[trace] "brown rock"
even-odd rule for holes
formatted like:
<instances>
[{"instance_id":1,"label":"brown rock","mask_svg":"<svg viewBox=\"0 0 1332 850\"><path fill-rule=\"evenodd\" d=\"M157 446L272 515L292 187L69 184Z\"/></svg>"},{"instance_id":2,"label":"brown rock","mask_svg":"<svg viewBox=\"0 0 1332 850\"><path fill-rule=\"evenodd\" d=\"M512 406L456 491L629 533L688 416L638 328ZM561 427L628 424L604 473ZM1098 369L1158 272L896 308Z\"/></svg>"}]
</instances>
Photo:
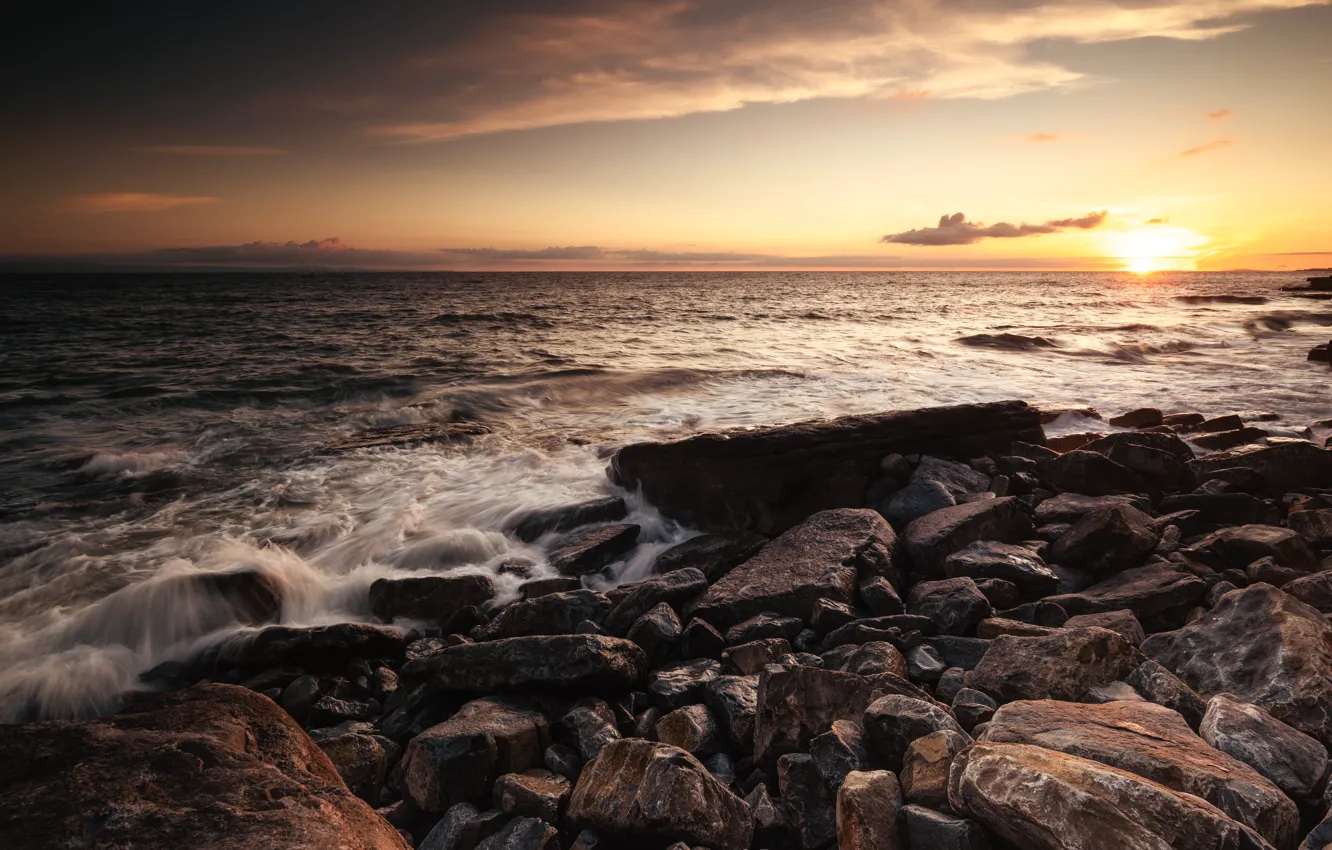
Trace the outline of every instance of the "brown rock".
<instances>
[{"instance_id":1,"label":"brown rock","mask_svg":"<svg viewBox=\"0 0 1332 850\"><path fill-rule=\"evenodd\" d=\"M1095 496L1100 496L1118 493L1129 494L1142 492L1146 489L1142 478L1126 467L1097 452L1080 449L1064 452L1057 458L1044 462L1040 465L1041 475L1060 492L1071 492Z\"/></svg>"},{"instance_id":2,"label":"brown rock","mask_svg":"<svg viewBox=\"0 0 1332 850\"><path fill-rule=\"evenodd\" d=\"M1034 529L1021 503L1014 496L987 500L979 500L932 512L910 523L904 531L904 544L916 571L927 576L938 576L943 573L945 558L979 540L996 540L1002 542L1016 542L1028 538Z\"/></svg>"},{"instance_id":3,"label":"brown rock","mask_svg":"<svg viewBox=\"0 0 1332 850\"><path fill-rule=\"evenodd\" d=\"M948 803L948 785L950 769L955 756L972 743L969 737L947 729L936 731L918 738L911 742L903 758L901 773L902 794L911 802L939 809L945 808Z\"/></svg>"},{"instance_id":4,"label":"brown rock","mask_svg":"<svg viewBox=\"0 0 1332 850\"><path fill-rule=\"evenodd\" d=\"M1024 637L1002 636L992 641L982 660L970 673L969 686L986 693L1003 702L1019 699L1050 699L1076 701L1083 697L1090 688L1120 680L1136 666L1135 650L1121 635L1105 629L1087 628L1083 629L1065 629L1046 637Z\"/></svg>"},{"instance_id":5,"label":"brown rock","mask_svg":"<svg viewBox=\"0 0 1332 850\"><path fill-rule=\"evenodd\" d=\"M1160 539L1160 534L1150 516L1128 505L1113 505L1094 510L1080 519L1051 546L1050 560L1065 566L1086 570L1100 577L1141 565Z\"/></svg>"},{"instance_id":6,"label":"brown rock","mask_svg":"<svg viewBox=\"0 0 1332 850\"><path fill-rule=\"evenodd\" d=\"M580 576L595 572L620 559L635 547L641 527L631 524L611 524L583 528L567 533L555 541L547 551L547 560L560 574L568 576Z\"/></svg>"},{"instance_id":7,"label":"brown rock","mask_svg":"<svg viewBox=\"0 0 1332 850\"><path fill-rule=\"evenodd\" d=\"M1299 490L1325 487L1332 478L1332 453L1309 443L1299 441L1263 447L1241 449L1209 455L1189 463L1199 481L1206 480L1212 472L1225 469L1242 468L1258 474L1265 485L1265 493L1278 497Z\"/></svg>"},{"instance_id":8,"label":"brown rock","mask_svg":"<svg viewBox=\"0 0 1332 850\"><path fill-rule=\"evenodd\" d=\"M723 733L707 707L703 705L692 705L671 711L657 722L656 735L658 741L682 749L700 759L706 758L723 749L726 743Z\"/></svg>"},{"instance_id":9,"label":"brown rock","mask_svg":"<svg viewBox=\"0 0 1332 850\"><path fill-rule=\"evenodd\" d=\"M1332 547L1332 509L1317 509L1313 510L1297 511L1289 514L1287 523L1290 529L1297 532L1312 546L1320 548Z\"/></svg>"},{"instance_id":10,"label":"brown rock","mask_svg":"<svg viewBox=\"0 0 1332 850\"><path fill-rule=\"evenodd\" d=\"M557 823L572 792L569 780L548 770L537 768L521 773L510 773L499 776L495 781L492 794L494 808L507 814L540 819L549 823Z\"/></svg>"},{"instance_id":11,"label":"brown rock","mask_svg":"<svg viewBox=\"0 0 1332 850\"><path fill-rule=\"evenodd\" d=\"M1154 427L1163 424L1163 412L1156 408L1137 408L1119 416L1110 418L1107 423L1118 427L1133 428L1141 428Z\"/></svg>"},{"instance_id":12,"label":"brown rock","mask_svg":"<svg viewBox=\"0 0 1332 850\"><path fill-rule=\"evenodd\" d=\"M1131 644L1138 647L1145 638L1143 628L1131 610L1118 609L1098 613L1080 614L1070 617L1065 624L1065 628L1075 628L1098 627L1117 632Z\"/></svg>"},{"instance_id":13,"label":"brown rock","mask_svg":"<svg viewBox=\"0 0 1332 850\"><path fill-rule=\"evenodd\" d=\"M372 583L369 592L371 613L381 622L390 623L399 618L432 621L444 623L464 607L482 605L494 597L494 586L489 576L473 574L453 576L433 576L379 579Z\"/></svg>"},{"instance_id":14,"label":"brown rock","mask_svg":"<svg viewBox=\"0 0 1332 850\"><path fill-rule=\"evenodd\" d=\"M1272 557L1277 564L1310 573L1317 568L1317 560L1304 538L1297 531L1268 525L1246 525L1217 531L1190 547L1187 553L1216 570L1243 569L1253 562L1265 557Z\"/></svg>"},{"instance_id":15,"label":"brown rock","mask_svg":"<svg viewBox=\"0 0 1332 850\"><path fill-rule=\"evenodd\" d=\"M1201 600L1207 591L1207 582L1169 562L1157 561L1118 573L1080 592L1047 597L1047 601L1058 605L1071 615L1088 615L1120 610L1127 610L1142 621L1169 615L1177 618L1175 625L1183 623L1182 614Z\"/></svg>"},{"instance_id":16,"label":"brown rock","mask_svg":"<svg viewBox=\"0 0 1332 850\"><path fill-rule=\"evenodd\" d=\"M1332 571L1327 570L1288 582L1282 586L1282 590L1289 595L1325 614L1332 614Z\"/></svg>"},{"instance_id":17,"label":"brown rock","mask_svg":"<svg viewBox=\"0 0 1332 850\"><path fill-rule=\"evenodd\" d=\"M627 640L596 635L580 634L520 637L446 647L403 665L403 675L428 679L444 691L477 694L501 693L532 690L609 691L628 690L646 677L647 659L641 648Z\"/></svg>"},{"instance_id":18,"label":"brown rock","mask_svg":"<svg viewBox=\"0 0 1332 850\"><path fill-rule=\"evenodd\" d=\"M1316 740L1281 722L1260 707L1234 699L1228 694L1219 694L1210 701L1199 731L1203 739L1218 750L1246 764L1267 778L1293 799L1302 800L1313 797L1320 788L1327 773L1328 755L1326 748Z\"/></svg>"},{"instance_id":19,"label":"brown rock","mask_svg":"<svg viewBox=\"0 0 1332 850\"><path fill-rule=\"evenodd\" d=\"M902 850L903 844L899 823L902 796L897 777L890 771L856 771L849 774L837 790L836 809L836 833L838 850Z\"/></svg>"}]
</instances>

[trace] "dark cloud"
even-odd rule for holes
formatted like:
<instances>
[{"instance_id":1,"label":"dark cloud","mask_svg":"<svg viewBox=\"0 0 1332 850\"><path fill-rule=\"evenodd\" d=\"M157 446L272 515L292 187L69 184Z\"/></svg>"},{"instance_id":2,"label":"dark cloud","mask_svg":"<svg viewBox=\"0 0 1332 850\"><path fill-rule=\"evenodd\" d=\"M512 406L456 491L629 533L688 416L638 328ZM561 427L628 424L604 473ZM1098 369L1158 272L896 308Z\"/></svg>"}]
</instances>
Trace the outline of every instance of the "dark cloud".
<instances>
[{"instance_id":1,"label":"dark cloud","mask_svg":"<svg viewBox=\"0 0 1332 850\"><path fill-rule=\"evenodd\" d=\"M1055 233L1067 229L1090 229L1100 226L1108 215L1106 211L1090 213L1083 217L1054 220L1041 224L1011 224L1003 221L992 225L968 221L963 213L942 216L937 227L921 228L884 236L880 241L886 243L932 246L969 245L989 238L1017 238Z\"/></svg>"}]
</instances>

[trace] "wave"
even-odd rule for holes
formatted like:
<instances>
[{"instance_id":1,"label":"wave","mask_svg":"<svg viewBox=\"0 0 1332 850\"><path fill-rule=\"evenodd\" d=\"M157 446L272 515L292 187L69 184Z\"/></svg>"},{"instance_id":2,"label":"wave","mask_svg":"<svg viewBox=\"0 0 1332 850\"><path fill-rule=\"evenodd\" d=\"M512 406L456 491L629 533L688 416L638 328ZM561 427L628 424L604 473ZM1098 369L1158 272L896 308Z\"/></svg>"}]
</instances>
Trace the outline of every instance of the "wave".
<instances>
[{"instance_id":1,"label":"wave","mask_svg":"<svg viewBox=\"0 0 1332 850\"><path fill-rule=\"evenodd\" d=\"M1059 347L1059 343L1049 338L1038 336L1027 336L1005 332L997 334L976 334L959 338L957 342L967 346L992 348L1016 351L1028 351L1040 349Z\"/></svg>"},{"instance_id":2,"label":"wave","mask_svg":"<svg viewBox=\"0 0 1332 850\"><path fill-rule=\"evenodd\" d=\"M187 455L184 451L177 449L165 449L157 451L99 452L90 457L78 468L79 472L96 477L141 477L165 468L184 459Z\"/></svg>"},{"instance_id":3,"label":"wave","mask_svg":"<svg viewBox=\"0 0 1332 850\"><path fill-rule=\"evenodd\" d=\"M497 313L462 313L448 312L439 314L430 320L430 323L449 326L483 323L498 327L526 324L545 329L554 327L555 323L531 313L505 311Z\"/></svg>"},{"instance_id":4,"label":"wave","mask_svg":"<svg viewBox=\"0 0 1332 850\"><path fill-rule=\"evenodd\" d=\"M1321 326L1332 326L1332 312L1282 311L1278 311L1251 318L1243 323L1244 328L1251 334L1260 335L1266 332L1283 332L1299 324L1309 324Z\"/></svg>"},{"instance_id":5,"label":"wave","mask_svg":"<svg viewBox=\"0 0 1332 850\"><path fill-rule=\"evenodd\" d=\"M1186 353L1201 347L1200 343L1187 340L1174 340L1160 343L1130 342L1116 344L1111 347L1108 353L1116 359L1128 362L1142 362L1152 355Z\"/></svg>"},{"instance_id":6,"label":"wave","mask_svg":"<svg viewBox=\"0 0 1332 850\"><path fill-rule=\"evenodd\" d=\"M1189 304L1205 304L1210 303L1256 305L1267 304L1270 299L1264 296L1248 295L1222 295L1185 295L1175 296L1175 300Z\"/></svg>"}]
</instances>

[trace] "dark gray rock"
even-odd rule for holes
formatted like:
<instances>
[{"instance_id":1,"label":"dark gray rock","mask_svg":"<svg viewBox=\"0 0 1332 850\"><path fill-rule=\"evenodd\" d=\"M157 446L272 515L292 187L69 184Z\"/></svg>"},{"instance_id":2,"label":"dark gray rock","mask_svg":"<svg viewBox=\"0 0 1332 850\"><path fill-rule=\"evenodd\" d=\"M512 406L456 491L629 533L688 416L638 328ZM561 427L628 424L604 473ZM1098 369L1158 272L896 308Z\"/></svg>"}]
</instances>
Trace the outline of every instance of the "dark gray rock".
<instances>
[{"instance_id":1,"label":"dark gray rock","mask_svg":"<svg viewBox=\"0 0 1332 850\"><path fill-rule=\"evenodd\" d=\"M831 846L836 839L836 822L834 798L829 792L811 756L802 752L782 756L777 763L778 787L788 823L797 835L799 850L820 850Z\"/></svg>"},{"instance_id":2,"label":"dark gray rock","mask_svg":"<svg viewBox=\"0 0 1332 850\"><path fill-rule=\"evenodd\" d=\"M790 654L792 649L788 641L783 638L769 638L727 648L722 655L723 668L728 672L744 675L753 675L758 673L769 664L778 662L782 657Z\"/></svg>"},{"instance_id":3,"label":"dark gray rock","mask_svg":"<svg viewBox=\"0 0 1332 850\"><path fill-rule=\"evenodd\" d=\"M1098 613L1080 614L1070 617L1064 627L1072 628L1101 627L1120 633L1131 645L1138 646L1145 638L1145 634L1141 625L1132 611L1125 609L1118 609Z\"/></svg>"},{"instance_id":4,"label":"dark gray rock","mask_svg":"<svg viewBox=\"0 0 1332 850\"><path fill-rule=\"evenodd\" d=\"M1287 493L1325 487L1332 478L1332 453L1302 440L1263 447L1243 448L1215 453L1191 462L1190 466L1200 481L1221 470L1243 469L1260 476L1265 492L1278 498Z\"/></svg>"},{"instance_id":5,"label":"dark gray rock","mask_svg":"<svg viewBox=\"0 0 1332 850\"><path fill-rule=\"evenodd\" d=\"M450 576L432 576L379 579L372 583L369 591L370 609L375 618L389 624L398 618L446 622L460 610L468 606L481 606L494 597L493 582L489 576L478 574Z\"/></svg>"},{"instance_id":6,"label":"dark gray rock","mask_svg":"<svg viewBox=\"0 0 1332 850\"><path fill-rule=\"evenodd\" d=\"M580 576L595 572L619 560L635 547L641 528L633 524L612 524L583 528L567 533L552 543L547 552L547 561L560 573L567 576Z\"/></svg>"},{"instance_id":7,"label":"dark gray rock","mask_svg":"<svg viewBox=\"0 0 1332 850\"><path fill-rule=\"evenodd\" d=\"M1193 729L1197 730L1202 722L1207 704L1203 699L1179 678L1155 661L1147 660L1134 669L1125 679L1126 683L1148 701L1171 709L1180 714Z\"/></svg>"},{"instance_id":8,"label":"dark gray rock","mask_svg":"<svg viewBox=\"0 0 1332 850\"><path fill-rule=\"evenodd\" d=\"M479 813L478 809L470 803L459 803L449 808L445 814L436 824L418 846L417 850L465 850L479 842L472 823Z\"/></svg>"},{"instance_id":9,"label":"dark gray rock","mask_svg":"<svg viewBox=\"0 0 1332 850\"><path fill-rule=\"evenodd\" d=\"M691 704L701 702L705 686L721 675L722 669L718 662L710 659L696 659L656 670L652 674L648 689L649 696L653 705L665 712Z\"/></svg>"},{"instance_id":10,"label":"dark gray rock","mask_svg":"<svg viewBox=\"0 0 1332 850\"><path fill-rule=\"evenodd\" d=\"M680 644L680 655L686 659L719 659L726 648L726 641L722 634L705 621L696 618L689 621L682 633Z\"/></svg>"},{"instance_id":11,"label":"dark gray rock","mask_svg":"<svg viewBox=\"0 0 1332 850\"><path fill-rule=\"evenodd\" d=\"M906 486L896 492L887 505L885 517L899 528L932 511L959 504L987 491L990 483L989 477L962 464L927 456L921 459Z\"/></svg>"},{"instance_id":12,"label":"dark gray rock","mask_svg":"<svg viewBox=\"0 0 1332 850\"><path fill-rule=\"evenodd\" d=\"M577 590L582 586L579 578L562 576L549 578L531 579L523 582L518 586L519 600L525 600L534 599L549 594Z\"/></svg>"},{"instance_id":13,"label":"dark gray rock","mask_svg":"<svg viewBox=\"0 0 1332 850\"><path fill-rule=\"evenodd\" d=\"M647 658L638 646L627 640L593 635L557 635L553 636L519 637L447 647L403 665L403 675L428 680L443 691L483 694L530 690L564 690L585 692L628 690L646 678Z\"/></svg>"},{"instance_id":14,"label":"dark gray rock","mask_svg":"<svg viewBox=\"0 0 1332 850\"><path fill-rule=\"evenodd\" d=\"M979 691L969 688L964 688L957 693L951 704L953 713L959 724L964 730L970 733L980 724L989 722L998 707L997 703L987 695Z\"/></svg>"},{"instance_id":15,"label":"dark gray rock","mask_svg":"<svg viewBox=\"0 0 1332 850\"><path fill-rule=\"evenodd\" d=\"M1095 496L1118 494L1137 494L1147 489L1144 479L1128 468L1097 452L1083 449L1076 449L1064 453L1057 458L1043 462L1040 466L1041 476L1060 492L1070 492Z\"/></svg>"},{"instance_id":16,"label":"dark gray rock","mask_svg":"<svg viewBox=\"0 0 1332 850\"><path fill-rule=\"evenodd\" d=\"M810 624L819 634L824 634L846 624L851 622L857 618L855 612L848 604L825 599L816 601L811 617ZM890 584L880 577L875 577L872 581L880 582L891 588ZM897 602L899 610L887 613L900 613L904 610L899 598ZM861 585L862 600L865 595L865 585ZM897 594L893 590L892 596L897 599ZM867 600L866 604L871 605Z\"/></svg>"},{"instance_id":17,"label":"dark gray rock","mask_svg":"<svg viewBox=\"0 0 1332 850\"><path fill-rule=\"evenodd\" d=\"M1072 525L1088 513L1101 508L1126 504L1145 512L1151 510L1151 501L1146 495L1126 494L1094 496L1074 492L1060 494L1045 500L1036 506L1034 516L1037 525L1060 524Z\"/></svg>"},{"instance_id":18,"label":"dark gray rock","mask_svg":"<svg viewBox=\"0 0 1332 850\"><path fill-rule=\"evenodd\" d=\"M804 623L800 618L787 616L768 612L764 612L748 619L728 629L725 636L728 644L733 646L763 639L780 638L790 641L794 639L803 628Z\"/></svg>"},{"instance_id":19,"label":"dark gray rock","mask_svg":"<svg viewBox=\"0 0 1332 850\"><path fill-rule=\"evenodd\" d=\"M691 567L684 567L637 584L605 617L604 624L609 633L623 635L637 619L659 605L664 603L676 609L708 589L708 580L701 570Z\"/></svg>"},{"instance_id":20,"label":"dark gray rock","mask_svg":"<svg viewBox=\"0 0 1332 850\"><path fill-rule=\"evenodd\" d=\"M1199 730L1203 739L1214 748L1244 763L1268 779L1295 801L1312 798L1320 789L1328 769L1328 751L1320 742L1278 720L1260 707L1233 699L1229 694L1219 694L1211 699Z\"/></svg>"},{"instance_id":21,"label":"dark gray rock","mask_svg":"<svg viewBox=\"0 0 1332 850\"><path fill-rule=\"evenodd\" d=\"M598 523L613 523L624 519L627 514L625 501L618 497L604 497L575 504L543 509L526 511L510 518L504 528L523 542L534 542L547 533L568 531L580 526Z\"/></svg>"},{"instance_id":22,"label":"dark gray rock","mask_svg":"<svg viewBox=\"0 0 1332 850\"><path fill-rule=\"evenodd\" d=\"M946 664L940 653L932 647L924 644L910 648L905 654L908 678L916 682L932 683L937 682L947 668ZM877 670L873 672L897 672L892 670ZM866 671L857 669L850 672L862 673ZM864 646L873 646L876 644L868 644Z\"/></svg>"},{"instance_id":23,"label":"dark gray rock","mask_svg":"<svg viewBox=\"0 0 1332 850\"><path fill-rule=\"evenodd\" d=\"M966 737L969 743L970 737L950 714L931 700L897 695L887 695L878 699L866 708L862 719L869 753L874 766L900 772L907 747L916 739L940 730L950 730Z\"/></svg>"},{"instance_id":24,"label":"dark gray rock","mask_svg":"<svg viewBox=\"0 0 1332 850\"><path fill-rule=\"evenodd\" d=\"M1275 503L1245 493L1231 492L1216 493L1196 492L1169 496L1159 500L1158 510L1164 514L1186 511L1197 511L1204 521L1217 525L1276 524L1280 516Z\"/></svg>"},{"instance_id":25,"label":"dark gray rock","mask_svg":"<svg viewBox=\"0 0 1332 850\"><path fill-rule=\"evenodd\" d=\"M863 729L856 723L845 720L838 720L833 723L829 731L814 737L810 744L810 754L829 794L835 797L836 791L848 774L854 771L863 770L867 764L867 752L865 746Z\"/></svg>"},{"instance_id":26,"label":"dark gray rock","mask_svg":"<svg viewBox=\"0 0 1332 850\"><path fill-rule=\"evenodd\" d=\"M563 592L551 593L529 599L516 601L502 609L496 617L475 632L477 640L496 640L505 638L544 635L574 634L581 621L602 622L611 610L611 602L604 594L590 589L580 589Z\"/></svg>"},{"instance_id":27,"label":"dark gray rock","mask_svg":"<svg viewBox=\"0 0 1332 850\"><path fill-rule=\"evenodd\" d=\"M985 832L979 824L968 819L940 812L921 806L910 804L901 808L909 847L933 850L989 850L990 844Z\"/></svg>"},{"instance_id":28,"label":"dark gray rock","mask_svg":"<svg viewBox=\"0 0 1332 850\"><path fill-rule=\"evenodd\" d=\"M682 636L683 631L679 618L671 607L663 602L639 618L629 630L627 638L644 650L650 661L660 662L668 657Z\"/></svg>"},{"instance_id":29,"label":"dark gray rock","mask_svg":"<svg viewBox=\"0 0 1332 850\"><path fill-rule=\"evenodd\" d=\"M709 582L715 582L732 569L755 555L769 539L761 535L749 533L732 535L706 534L691 538L664 551L657 556L654 566L658 573L665 574L682 569L695 568L703 572Z\"/></svg>"},{"instance_id":30,"label":"dark gray rock","mask_svg":"<svg viewBox=\"0 0 1332 850\"><path fill-rule=\"evenodd\" d=\"M758 691L758 676L720 676L706 683L703 689L703 699L722 730L735 747L742 752L749 752L753 746L754 728Z\"/></svg>"},{"instance_id":31,"label":"dark gray rock","mask_svg":"<svg viewBox=\"0 0 1332 850\"><path fill-rule=\"evenodd\" d=\"M881 576L873 576L861 583L859 589L860 599L874 616L883 616L899 614L905 612L905 607L897 591L889 580ZM837 604L826 600L819 600L824 603Z\"/></svg>"},{"instance_id":32,"label":"dark gray rock","mask_svg":"<svg viewBox=\"0 0 1332 850\"><path fill-rule=\"evenodd\" d=\"M547 769L568 779L572 782L576 780L583 765L583 759L571 748L561 744L552 744L543 752L543 761Z\"/></svg>"},{"instance_id":33,"label":"dark gray rock","mask_svg":"<svg viewBox=\"0 0 1332 850\"><path fill-rule=\"evenodd\" d=\"M1085 570L1099 576L1103 576L1139 566L1155 547L1160 538L1160 534L1150 516L1129 505L1114 505L1095 510L1083 516L1061 537L1051 546L1050 559L1060 564Z\"/></svg>"},{"instance_id":34,"label":"dark gray rock","mask_svg":"<svg viewBox=\"0 0 1332 850\"><path fill-rule=\"evenodd\" d=\"M528 817L516 817L509 821L496 832L483 840L476 846L476 850L559 850L559 832L550 824L536 818Z\"/></svg>"},{"instance_id":35,"label":"dark gray rock","mask_svg":"<svg viewBox=\"0 0 1332 850\"><path fill-rule=\"evenodd\" d=\"M253 633L240 635L226 640L208 654L210 660L223 667L245 667L253 669L265 669L284 666L295 666L313 672L342 672L353 658L399 661L405 656L407 642L403 632L395 628L358 623L341 623L332 625L310 627L272 626Z\"/></svg>"},{"instance_id":36,"label":"dark gray rock","mask_svg":"<svg viewBox=\"0 0 1332 850\"><path fill-rule=\"evenodd\" d=\"M585 697L575 702L560 719L569 742L574 746L583 761L591 761L606 744L620 737L614 712L606 702L598 698Z\"/></svg>"},{"instance_id":37,"label":"dark gray rock","mask_svg":"<svg viewBox=\"0 0 1332 850\"><path fill-rule=\"evenodd\" d=\"M933 512L910 523L904 533L904 545L917 572L927 576L942 576L944 561L948 556L979 540L995 540L1003 542L1015 542L1029 538L1034 528L1021 503L1014 496L988 500L980 500Z\"/></svg>"},{"instance_id":38,"label":"dark gray rock","mask_svg":"<svg viewBox=\"0 0 1332 850\"><path fill-rule=\"evenodd\" d=\"M973 632L977 623L989 616L991 609L989 602L971 578L951 578L942 580L919 582L912 587L907 598L908 613L929 618L936 624L940 634L951 635L966 635Z\"/></svg>"},{"instance_id":39,"label":"dark gray rock","mask_svg":"<svg viewBox=\"0 0 1332 850\"><path fill-rule=\"evenodd\" d=\"M979 581L985 579L1001 579L1014 583L1027 598L1037 598L1057 592L1060 584L1060 577L1047 563L1028 546L986 540L975 542L948 556L943 563L944 574L950 578L965 577Z\"/></svg>"},{"instance_id":40,"label":"dark gray rock","mask_svg":"<svg viewBox=\"0 0 1332 850\"><path fill-rule=\"evenodd\" d=\"M1183 614L1201 601L1207 589L1207 582L1170 562L1156 561L1111 576L1078 593L1050 596L1044 601L1057 605L1071 615L1087 615L1127 609L1141 621L1175 617L1177 626L1183 622Z\"/></svg>"},{"instance_id":41,"label":"dark gray rock","mask_svg":"<svg viewBox=\"0 0 1332 850\"><path fill-rule=\"evenodd\" d=\"M922 638L923 644L935 650L942 658L947 667L959 667L965 670L972 670L978 665L989 649L991 642L980 638L941 635Z\"/></svg>"},{"instance_id":42,"label":"dark gray rock","mask_svg":"<svg viewBox=\"0 0 1332 850\"><path fill-rule=\"evenodd\" d=\"M1261 525L1247 525L1219 530L1196 543L1187 550L1190 555L1218 571L1230 568L1243 569L1253 562L1265 557L1272 557L1277 564L1305 572L1317 570L1317 559L1303 537L1297 532L1275 526Z\"/></svg>"}]
</instances>

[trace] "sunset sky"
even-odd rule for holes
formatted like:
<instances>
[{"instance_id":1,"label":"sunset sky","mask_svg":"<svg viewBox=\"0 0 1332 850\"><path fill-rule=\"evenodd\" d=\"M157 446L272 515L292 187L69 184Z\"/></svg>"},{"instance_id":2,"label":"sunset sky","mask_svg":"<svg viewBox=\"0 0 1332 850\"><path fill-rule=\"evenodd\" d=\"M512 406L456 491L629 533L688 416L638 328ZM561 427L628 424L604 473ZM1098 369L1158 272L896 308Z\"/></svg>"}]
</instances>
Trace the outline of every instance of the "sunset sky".
<instances>
[{"instance_id":1,"label":"sunset sky","mask_svg":"<svg viewBox=\"0 0 1332 850\"><path fill-rule=\"evenodd\" d=\"M496 269L710 268L1293 269L1332 265L1332 1L1270 0L664 0L657 2L490 0L481 2L102 4L96 13L54 1L8 16L0 178L0 263L52 259L131 265Z\"/></svg>"}]
</instances>

